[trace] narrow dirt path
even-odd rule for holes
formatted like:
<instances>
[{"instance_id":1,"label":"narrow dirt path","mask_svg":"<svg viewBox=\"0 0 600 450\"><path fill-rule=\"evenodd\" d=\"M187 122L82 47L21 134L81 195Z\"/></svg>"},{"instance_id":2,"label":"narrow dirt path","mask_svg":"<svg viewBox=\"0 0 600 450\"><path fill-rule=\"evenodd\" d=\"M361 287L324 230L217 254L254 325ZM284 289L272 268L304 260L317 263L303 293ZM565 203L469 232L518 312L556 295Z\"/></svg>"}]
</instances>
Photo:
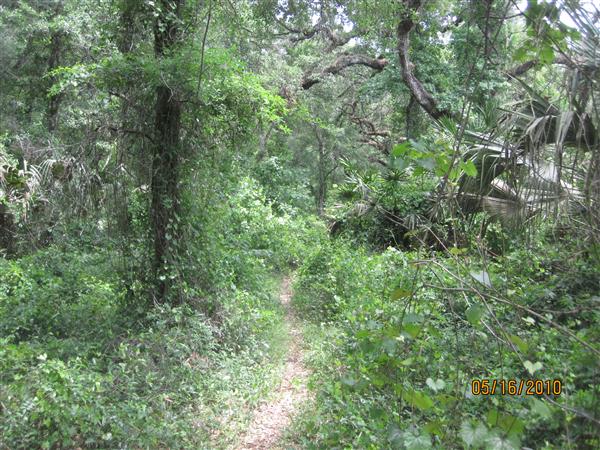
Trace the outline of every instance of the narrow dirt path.
<instances>
[{"instance_id":1,"label":"narrow dirt path","mask_svg":"<svg viewBox=\"0 0 600 450\"><path fill-rule=\"evenodd\" d=\"M308 399L308 392L306 384L309 373L303 364L301 347L302 337L299 325L290 304L292 296L290 278L286 276L281 285L280 300L285 309L285 320L289 329L290 341L281 383L271 399L258 407L238 450L276 449L283 432L290 423L295 410Z\"/></svg>"}]
</instances>

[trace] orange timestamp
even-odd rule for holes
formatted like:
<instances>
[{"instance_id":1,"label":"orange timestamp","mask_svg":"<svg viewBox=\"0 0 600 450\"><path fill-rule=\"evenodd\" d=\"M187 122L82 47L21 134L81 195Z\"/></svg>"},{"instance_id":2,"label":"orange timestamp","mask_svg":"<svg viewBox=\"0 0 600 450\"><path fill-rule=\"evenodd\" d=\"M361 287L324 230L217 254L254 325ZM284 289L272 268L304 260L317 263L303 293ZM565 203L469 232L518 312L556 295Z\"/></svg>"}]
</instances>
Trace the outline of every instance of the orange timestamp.
<instances>
[{"instance_id":1,"label":"orange timestamp","mask_svg":"<svg viewBox=\"0 0 600 450\"><path fill-rule=\"evenodd\" d=\"M500 395L529 395L534 396L550 395L557 396L561 395L563 388L562 381L559 379L550 380L534 379L523 379L519 380L513 379L475 379L471 381L471 394L477 396L481 395L484 396L499 394Z\"/></svg>"}]
</instances>

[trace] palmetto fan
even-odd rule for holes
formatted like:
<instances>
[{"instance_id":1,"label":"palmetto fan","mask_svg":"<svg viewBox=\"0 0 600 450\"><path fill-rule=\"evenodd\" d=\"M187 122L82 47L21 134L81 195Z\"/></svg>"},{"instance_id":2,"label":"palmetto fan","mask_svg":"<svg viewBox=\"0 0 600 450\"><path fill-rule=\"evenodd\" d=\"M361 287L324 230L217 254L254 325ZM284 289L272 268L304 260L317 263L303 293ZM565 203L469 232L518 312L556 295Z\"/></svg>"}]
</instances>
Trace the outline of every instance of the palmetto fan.
<instances>
[{"instance_id":1,"label":"palmetto fan","mask_svg":"<svg viewBox=\"0 0 600 450\"><path fill-rule=\"evenodd\" d=\"M526 97L502 108L503 116L496 127L486 133L463 130L463 158L474 163L478 171L477 177L462 176L459 183L459 199L466 212L485 211L505 222L520 221L536 212L565 207L572 212L586 210L592 214L598 207L600 188L600 173L597 105L595 101L599 94L598 85L600 74L599 30L588 12L579 8L567 8L583 37L570 45L569 63L566 68L566 90L568 102L560 105L551 102L522 80L516 78ZM569 158L564 157L567 151Z\"/></svg>"}]
</instances>

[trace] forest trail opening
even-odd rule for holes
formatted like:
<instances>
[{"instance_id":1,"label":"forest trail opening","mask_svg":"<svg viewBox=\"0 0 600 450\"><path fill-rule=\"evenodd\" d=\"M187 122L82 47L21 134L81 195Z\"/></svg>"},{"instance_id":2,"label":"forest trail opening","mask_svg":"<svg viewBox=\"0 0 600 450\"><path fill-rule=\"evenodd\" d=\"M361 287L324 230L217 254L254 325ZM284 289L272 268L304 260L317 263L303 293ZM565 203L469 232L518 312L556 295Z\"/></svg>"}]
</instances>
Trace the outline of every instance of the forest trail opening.
<instances>
[{"instance_id":1,"label":"forest trail opening","mask_svg":"<svg viewBox=\"0 0 600 450\"><path fill-rule=\"evenodd\" d=\"M285 318L290 339L284 368L280 385L269 400L259 406L256 410L247 432L238 448L239 450L272 449L276 448L283 432L290 423L293 416L299 405L303 404L308 398L307 380L309 373L302 361L302 336L299 324L291 305L292 294L290 277L285 277L281 283L280 300L285 310Z\"/></svg>"}]
</instances>

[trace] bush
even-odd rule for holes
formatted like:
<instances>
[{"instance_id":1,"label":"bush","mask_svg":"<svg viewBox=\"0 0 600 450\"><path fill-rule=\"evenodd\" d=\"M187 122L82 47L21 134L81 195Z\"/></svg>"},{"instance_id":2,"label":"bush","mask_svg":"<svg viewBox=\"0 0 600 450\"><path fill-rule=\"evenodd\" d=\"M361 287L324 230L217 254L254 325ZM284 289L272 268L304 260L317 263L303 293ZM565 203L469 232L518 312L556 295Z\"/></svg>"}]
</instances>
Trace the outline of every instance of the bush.
<instances>
[{"instance_id":1,"label":"bush","mask_svg":"<svg viewBox=\"0 0 600 450\"><path fill-rule=\"evenodd\" d=\"M435 187L435 180L429 177L409 175L404 172L390 172L385 178L377 173L360 174L353 169L346 182L337 187L333 195L337 197L339 202L334 208L329 208L334 222L333 233L380 251L390 246L408 249L420 246L414 234L425 226L433 227L429 218L431 206L430 196ZM427 235L421 232L422 238L427 240ZM437 234L444 235L440 231L436 230Z\"/></svg>"},{"instance_id":2,"label":"bush","mask_svg":"<svg viewBox=\"0 0 600 450\"><path fill-rule=\"evenodd\" d=\"M101 253L63 253L53 247L17 261L0 260L0 333L4 336L10 336L17 342L24 340L72 339L81 342L83 348L87 345L99 348L108 340L112 339L116 328L120 322L116 314L122 298L107 268L108 255Z\"/></svg>"},{"instance_id":3,"label":"bush","mask_svg":"<svg viewBox=\"0 0 600 450\"><path fill-rule=\"evenodd\" d=\"M380 254L369 255L363 250L336 241L315 250L300 269L296 288L298 305L324 328L323 334L335 337L325 346L313 343L317 351L327 350L316 365L317 410L310 412L296 432L296 444L321 447L384 448L459 448L466 446L493 448L548 447L575 442L582 448L593 448L598 438L590 421L577 418L541 397L521 396L475 396L470 394L472 379L561 379L564 391L556 400L559 405L577 406L583 411L595 411L592 401L598 394L597 384L592 378L597 357L579 342L537 316L532 316L525 308L553 312L548 317L592 345L600 339L598 314L572 314L574 306L592 310L598 280L585 277L598 264L575 255L569 267L555 264L554 254L542 246L509 254L487 264L477 255L461 252L457 257L403 253L391 248ZM584 277L576 282L575 268L582 269ZM557 301L569 293L574 296L572 302ZM562 248L562 261L567 259L568 249ZM479 292L488 293L485 304Z\"/></svg>"},{"instance_id":4,"label":"bush","mask_svg":"<svg viewBox=\"0 0 600 450\"><path fill-rule=\"evenodd\" d=\"M17 260L0 260L0 405L0 448L199 448L216 438L215 428L225 429L220 417L232 401L241 406L261 399L274 381L274 367L281 358L282 325L274 272L288 270L291 265L300 261L306 248L325 236L323 227L314 227L313 221L289 214L275 215L258 185L249 179L239 185L227 204L202 218L198 226L210 232L196 245L190 245L189 257L208 262L202 275L192 274L200 265L190 263L184 288L187 296L184 307L149 306L141 286L126 286L118 276L121 260L110 248L54 246ZM231 440L237 427L247 419L249 409L242 407L230 414L231 435L224 434L218 439ZM131 290L127 303L123 291Z\"/></svg>"}]
</instances>

